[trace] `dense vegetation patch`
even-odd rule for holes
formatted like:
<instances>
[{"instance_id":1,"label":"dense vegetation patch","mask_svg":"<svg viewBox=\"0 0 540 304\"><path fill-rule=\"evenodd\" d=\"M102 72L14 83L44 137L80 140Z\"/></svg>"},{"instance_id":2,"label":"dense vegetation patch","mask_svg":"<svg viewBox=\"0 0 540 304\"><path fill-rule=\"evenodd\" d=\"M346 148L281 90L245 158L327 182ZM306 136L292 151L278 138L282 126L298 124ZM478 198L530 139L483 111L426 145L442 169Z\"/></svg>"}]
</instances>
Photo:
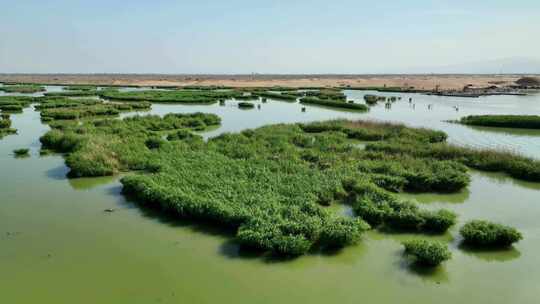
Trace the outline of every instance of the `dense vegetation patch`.
<instances>
[{"instance_id":1,"label":"dense vegetation patch","mask_svg":"<svg viewBox=\"0 0 540 304\"><path fill-rule=\"evenodd\" d=\"M520 240L523 238L521 233L514 228L491 222L479 220L474 220L467 223L460 229L460 233L464 239L464 242L469 245L483 247L507 247Z\"/></svg>"},{"instance_id":2,"label":"dense vegetation patch","mask_svg":"<svg viewBox=\"0 0 540 304\"><path fill-rule=\"evenodd\" d=\"M23 93L28 94L42 92L46 90L43 86L35 85L5 85L0 87L0 91L3 91L7 93Z\"/></svg>"},{"instance_id":3,"label":"dense vegetation patch","mask_svg":"<svg viewBox=\"0 0 540 304\"><path fill-rule=\"evenodd\" d=\"M202 127L220 122L215 116L200 114L196 117L170 114L161 119L150 116L124 119L88 122L81 124L61 124L41 138L44 147L68 153L66 160L73 176L92 176L112 174L122 170L146 170L145 174L130 175L122 179L124 190L143 204L164 209L178 216L212 221L236 229L236 239L241 245L282 255L299 255L318 247L341 247L356 243L369 226L366 221L377 227L418 232L442 233L455 223L455 214L445 210L431 211L422 210L414 203L400 200L392 193L405 190L430 191L446 186L445 190L457 190L468 185L468 176L462 165L454 162L429 159L415 161L406 156L402 157L371 152L356 148L350 138L365 138L384 141L406 135L425 144L444 140L445 136L438 132L395 125L344 121L335 121L302 125L298 124L269 126L234 134L224 134L205 142L194 136L187 129L198 129L200 123L186 122L196 118L203 121ZM335 215L324 207L336 203L352 204L357 217L349 218Z\"/></svg>"},{"instance_id":4,"label":"dense vegetation patch","mask_svg":"<svg viewBox=\"0 0 540 304\"><path fill-rule=\"evenodd\" d=\"M469 125L482 126L494 127L517 128L540 129L540 116L536 115L472 115L461 118L460 123Z\"/></svg>"},{"instance_id":5,"label":"dense vegetation patch","mask_svg":"<svg viewBox=\"0 0 540 304\"><path fill-rule=\"evenodd\" d=\"M259 91L255 91L251 94L265 98L268 98L278 100L288 101L293 102L297 100L299 96L294 92L286 91L288 92L277 92Z\"/></svg>"},{"instance_id":6,"label":"dense vegetation patch","mask_svg":"<svg viewBox=\"0 0 540 304\"><path fill-rule=\"evenodd\" d=\"M318 105L335 108L339 108L360 111L364 112L368 110L368 107L362 104L351 103L344 100L340 100L322 99L311 97L305 97L300 99L301 104L309 104Z\"/></svg>"},{"instance_id":7,"label":"dense vegetation patch","mask_svg":"<svg viewBox=\"0 0 540 304\"><path fill-rule=\"evenodd\" d=\"M239 102L238 105L239 108L248 109L253 109L255 106L255 104L248 102Z\"/></svg>"},{"instance_id":8,"label":"dense vegetation patch","mask_svg":"<svg viewBox=\"0 0 540 304\"><path fill-rule=\"evenodd\" d=\"M233 98L243 95L242 92L236 91L226 91L204 90L155 90L143 91L125 92L111 91L109 90L101 92L100 97L111 100L132 101L145 101L152 102L175 103L184 103L191 104L195 103L208 104L214 103L221 99Z\"/></svg>"},{"instance_id":9,"label":"dense vegetation patch","mask_svg":"<svg viewBox=\"0 0 540 304\"><path fill-rule=\"evenodd\" d=\"M13 113L20 113L24 110L22 109L29 107L30 105L34 100L34 98L25 96L0 96L0 111L4 112Z\"/></svg>"},{"instance_id":10,"label":"dense vegetation patch","mask_svg":"<svg viewBox=\"0 0 540 304\"><path fill-rule=\"evenodd\" d=\"M22 149L15 149L13 152L16 157L20 157L29 156L29 149L25 148L20 148Z\"/></svg>"},{"instance_id":11,"label":"dense vegetation patch","mask_svg":"<svg viewBox=\"0 0 540 304\"><path fill-rule=\"evenodd\" d=\"M12 128L11 129L12 122L9 115L5 114L1 114L0 117L0 139L1 139L6 136L12 134L16 134L17 130Z\"/></svg>"},{"instance_id":12,"label":"dense vegetation patch","mask_svg":"<svg viewBox=\"0 0 540 304\"><path fill-rule=\"evenodd\" d=\"M371 143L366 146L366 150L388 154L401 155L407 155L417 158L429 158L441 160L451 160L459 162L469 167L480 170L494 172L503 172L515 178L530 181L540 181L540 161L518 155L508 152L502 152L490 150L479 150L471 148L454 146L442 142L428 145L402 138L391 141L383 142Z\"/></svg>"},{"instance_id":13,"label":"dense vegetation patch","mask_svg":"<svg viewBox=\"0 0 540 304\"><path fill-rule=\"evenodd\" d=\"M380 101L386 101L387 98L383 96L374 95L370 94L366 94L364 97L366 104L371 105L375 105Z\"/></svg>"},{"instance_id":14,"label":"dense vegetation patch","mask_svg":"<svg viewBox=\"0 0 540 304\"><path fill-rule=\"evenodd\" d=\"M405 249L405 253L413 258L415 263L423 266L427 266L431 267L436 266L447 260L449 260L452 256L446 245L436 241L417 240L413 240L402 243Z\"/></svg>"},{"instance_id":15,"label":"dense vegetation patch","mask_svg":"<svg viewBox=\"0 0 540 304\"><path fill-rule=\"evenodd\" d=\"M121 120L111 119L86 121L79 123L70 121L50 124L53 129L40 138L43 148L50 149L58 152L69 153L66 157L66 163L71 169L70 176L76 177L87 176L101 176L110 175L127 170L155 169L152 163L152 150L147 147L148 139L160 138L176 131L184 129L197 130L203 130L209 126L220 124L220 119L216 115L210 114L194 113L196 114L169 114L162 117L153 115L132 117Z\"/></svg>"},{"instance_id":16,"label":"dense vegetation patch","mask_svg":"<svg viewBox=\"0 0 540 304\"><path fill-rule=\"evenodd\" d=\"M66 90L71 91L97 91L98 88L96 86L88 85L68 85L70 86L66 86L62 89Z\"/></svg>"},{"instance_id":17,"label":"dense vegetation patch","mask_svg":"<svg viewBox=\"0 0 540 304\"><path fill-rule=\"evenodd\" d=\"M40 103L35 106L36 110L41 112L41 117L43 121L62 120L72 120L90 117L107 116L116 116L122 112L145 110L149 110L151 108L151 104L147 102L140 102L134 103L130 102L116 103L105 103L101 100L95 99L73 99L61 97L44 97L35 99Z\"/></svg>"},{"instance_id":18,"label":"dense vegetation patch","mask_svg":"<svg viewBox=\"0 0 540 304\"><path fill-rule=\"evenodd\" d=\"M87 97L98 96L103 92L96 90L91 90L70 90L58 92L48 92L44 94L45 96L54 97Z\"/></svg>"}]
</instances>

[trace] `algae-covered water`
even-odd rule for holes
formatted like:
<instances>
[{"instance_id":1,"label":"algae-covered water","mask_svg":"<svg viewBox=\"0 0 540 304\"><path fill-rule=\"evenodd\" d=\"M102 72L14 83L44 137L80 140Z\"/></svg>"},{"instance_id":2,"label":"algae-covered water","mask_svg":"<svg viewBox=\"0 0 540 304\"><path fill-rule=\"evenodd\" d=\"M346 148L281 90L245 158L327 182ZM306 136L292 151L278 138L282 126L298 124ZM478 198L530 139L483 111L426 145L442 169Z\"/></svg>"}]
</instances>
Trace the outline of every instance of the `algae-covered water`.
<instances>
[{"instance_id":1,"label":"algae-covered water","mask_svg":"<svg viewBox=\"0 0 540 304\"><path fill-rule=\"evenodd\" d=\"M403 194L429 208L449 208L459 213L460 223L444 236L433 237L407 234L367 233L360 244L335 253L313 254L288 261L275 260L243 254L232 240L230 232L207 226L175 220L138 207L120 194L119 177L66 179L67 169L60 155L39 157L39 136L49 129L39 121L39 113L28 107L23 113L12 116L13 124L20 134L0 139L0 298L3 303L325 303L537 303L540 293L536 287L540 279L540 183L521 182L502 175L471 171L472 181L468 189L456 194ZM413 102L409 105L407 93L388 110L382 104L363 114L307 106L304 114L300 105L276 101L261 104L261 109L239 110L234 101L228 101L226 106L153 105L153 113L201 111L215 113L223 118L223 126L204 135L213 136L225 131L237 131L271 123L305 121L338 118L389 120L444 130L449 134L449 141L459 144L505 149L540 158L540 131L475 128L442 122L470 114L507 113L540 113L540 96L502 96L472 99L411 95ZM457 229L464 221L475 218L487 219L514 226L524 233L524 239L511 250L492 252L480 252L460 247ZM411 238L436 238L449 243L454 258L433 271L411 268L403 259L400 241ZM30 146L32 156L15 160L11 150ZM367 92L346 91L350 98L359 99ZM103 212L110 207L116 212Z\"/></svg>"}]
</instances>

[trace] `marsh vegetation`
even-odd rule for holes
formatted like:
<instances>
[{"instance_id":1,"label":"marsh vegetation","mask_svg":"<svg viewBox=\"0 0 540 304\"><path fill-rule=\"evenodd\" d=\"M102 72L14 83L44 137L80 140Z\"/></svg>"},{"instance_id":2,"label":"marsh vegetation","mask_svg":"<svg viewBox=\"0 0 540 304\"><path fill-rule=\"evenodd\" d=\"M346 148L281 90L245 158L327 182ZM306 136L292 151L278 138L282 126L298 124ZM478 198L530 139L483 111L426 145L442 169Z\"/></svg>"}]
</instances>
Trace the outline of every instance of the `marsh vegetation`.
<instances>
[{"instance_id":1,"label":"marsh vegetation","mask_svg":"<svg viewBox=\"0 0 540 304\"><path fill-rule=\"evenodd\" d=\"M35 85L24 85L20 84L22 85L8 85L0 86L0 91L2 91L6 93L19 93L30 94L34 93L43 92L46 90L43 86Z\"/></svg>"},{"instance_id":2,"label":"marsh vegetation","mask_svg":"<svg viewBox=\"0 0 540 304\"><path fill-rule=\"evenodd\" d=\"M459 122L466 125L482 126L493 127L510 128L533 129L540 129L540 116L536 115L472 115L461 118Z\"/></svg>"}]
</instances>

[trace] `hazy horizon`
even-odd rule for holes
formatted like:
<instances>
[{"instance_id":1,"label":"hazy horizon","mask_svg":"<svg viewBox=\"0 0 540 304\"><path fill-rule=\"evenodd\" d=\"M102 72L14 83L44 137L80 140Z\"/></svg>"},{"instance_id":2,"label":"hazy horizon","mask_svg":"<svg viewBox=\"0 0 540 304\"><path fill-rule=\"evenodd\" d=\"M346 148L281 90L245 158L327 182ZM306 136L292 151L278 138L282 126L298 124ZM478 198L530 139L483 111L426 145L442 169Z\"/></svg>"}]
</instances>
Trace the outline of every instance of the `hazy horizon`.
<instances>
[{"instance_id":1,"label":"hazy horizon","mask_svg":"<svg viewBox=\"0 0 540 304\"><path fill-rule=\"evenodd\" d=\"M29 0L5 4L1 14L0 73L155 74L396 74L447 74L540 73L540 41L531 38L538 34L540 3L533 1L491 1L482 3L465 1L411 1L404 3L374 3L366 1L340 1L340 5L326 1L278 1L256 3L252 1L181 1L117 1L113 3L101 0L76 2L64 0L41 1Z\"/></svg>"}]
</instances>

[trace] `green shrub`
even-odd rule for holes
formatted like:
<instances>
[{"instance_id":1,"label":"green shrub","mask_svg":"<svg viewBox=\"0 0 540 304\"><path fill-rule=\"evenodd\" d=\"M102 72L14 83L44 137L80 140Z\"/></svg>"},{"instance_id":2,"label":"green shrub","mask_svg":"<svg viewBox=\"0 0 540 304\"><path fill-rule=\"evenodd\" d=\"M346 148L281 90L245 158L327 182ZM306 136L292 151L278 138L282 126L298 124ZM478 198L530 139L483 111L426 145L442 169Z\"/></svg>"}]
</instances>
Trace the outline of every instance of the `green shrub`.
<instances>
[{"instance_id":1,"label":"green shrub","mask_svg":"<svg viewBox=\"0 0 540 304\"><path fill-rule=\"evenodd\" d=\"M405 249L405 253L413 258L415 263L423 266L434 267L451 258L451 253L445 245L439 242L435 241L431 242L424 240L410 240L412 241L402 242Z\"/></svg>"},{"instance_id":2,"label":"green shrub","mask_svg":"<svg viewBox=\"0 0 540 304\"><path fill-rule=\"evenodd\" d=\"M507 247L520 240L523 238L521 233L514 228L486 221L478 220L474 220L467 223L460 229L460 233L463 238L465 243L475 246L488 247Z\"/></svg>"}]
</instances>

